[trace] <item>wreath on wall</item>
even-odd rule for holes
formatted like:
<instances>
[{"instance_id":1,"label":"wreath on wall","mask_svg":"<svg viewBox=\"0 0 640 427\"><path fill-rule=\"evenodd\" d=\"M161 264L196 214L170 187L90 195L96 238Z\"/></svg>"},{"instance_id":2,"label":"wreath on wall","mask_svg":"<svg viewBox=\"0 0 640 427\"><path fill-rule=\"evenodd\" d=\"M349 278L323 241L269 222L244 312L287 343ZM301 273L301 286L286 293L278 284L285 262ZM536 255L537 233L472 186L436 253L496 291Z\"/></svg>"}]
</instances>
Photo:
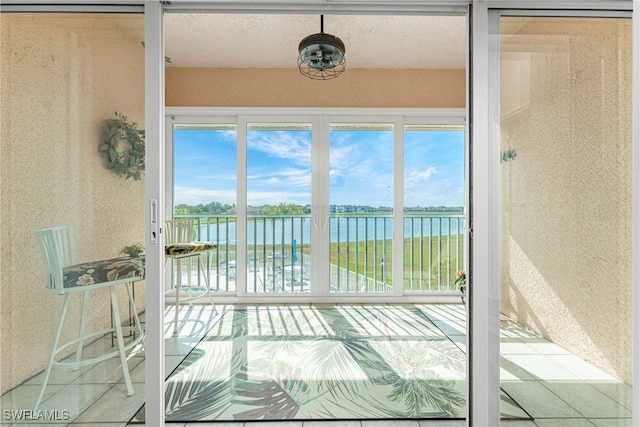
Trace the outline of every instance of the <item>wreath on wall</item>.
<instances>
[{"instance_id":1,"label":"wreath on wall","mask_svg":"<svg viewBox=\"0 0 640 427\"><path fill-rule=\"evenodd\" d=\"M138 122L127 122L127 116L117 112L115 112L116 119L107 119L104 129L104 138L102 143L99 148L100 157L107 160L107 169L111 169L119 176L129 179L140 180L145 168L145 131L139 128Z\"/></svg>"}]
</instances>

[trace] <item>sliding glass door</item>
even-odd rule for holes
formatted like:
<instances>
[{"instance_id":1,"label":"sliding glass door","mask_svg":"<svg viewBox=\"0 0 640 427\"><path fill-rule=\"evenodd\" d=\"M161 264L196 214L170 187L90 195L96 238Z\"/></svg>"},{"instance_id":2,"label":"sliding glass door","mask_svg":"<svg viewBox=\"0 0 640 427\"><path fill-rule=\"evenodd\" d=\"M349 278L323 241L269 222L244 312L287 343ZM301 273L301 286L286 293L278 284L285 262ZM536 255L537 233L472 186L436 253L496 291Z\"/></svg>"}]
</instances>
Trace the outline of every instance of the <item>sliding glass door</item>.
<instances>
[{"instance_id":1,"label":"sliding glass door","mask_svg":"<svg viewBox=\"0 0 640 427\"><path fill-rule=\"evenodd\" d=\"M554 17L503 15L499 20L501 101L500 105L501 243L501 387L510 399L503 399L502 412L505 418L535 419L537 425L632 425L633 322L632 173L632 123L631 20L626 18Z\"/></svg>"},{"instance_id":2,"label":"sliding glass door","mask_svg":"<svg viewBox=\"0 0 640 427\"><path fill-rule=\"evenodd\" d=\"M7 12L3 1L1 19L0 73L1 209L1 340L0 406L3 425L43 423L60 425L94 423L98 425L125 425L145 401L145 354L138 320L144 321L145 289L143 258L124 249L143 246L145 235L144 137L145 99L144 49L139 42L144 39L145 23L141 8L103 6L92 8L72 5L49 14L40 8L31 12ZM113 333L122 325L126 358L119 355L120 346ZM135 277L135 283L102 286L123 277ZM53 235L64 235L69 238L53 243Z\"/></svg>"}]
</instances>

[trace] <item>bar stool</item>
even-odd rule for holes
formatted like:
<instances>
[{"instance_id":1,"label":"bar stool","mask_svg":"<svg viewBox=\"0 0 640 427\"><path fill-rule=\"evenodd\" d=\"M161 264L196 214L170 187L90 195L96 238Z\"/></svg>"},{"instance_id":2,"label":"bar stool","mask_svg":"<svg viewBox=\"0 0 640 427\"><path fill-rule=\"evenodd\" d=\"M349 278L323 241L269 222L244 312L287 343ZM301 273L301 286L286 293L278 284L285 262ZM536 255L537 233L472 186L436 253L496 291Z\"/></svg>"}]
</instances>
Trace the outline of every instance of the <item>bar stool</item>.
<instances>
[{"instance_id":1,"label":"bar stool","mask_svg":"<svg viewBox=\"0 0 640 427\"><path fill-rule=\"evenodd\" d=\"M208 296L213 307L213 314L217 313L214 300L210 290L210 283L208 275L204 269L204 262L201 258L217 248L216 243L195 241L196 231L195 226L195 222L193 218L179 218L165 221L165 268L166 266L166 261L170 259L174 261L176 269L175 292L175 310L173 336L178 335L179 307L181 303L188 302L190 306L193 301L206 295ZM188 296L181 296L183 286L182 279L182 262L189 261L195 259L198 264L204 279L205 286L196 285L197 292L193 295L190 291ZM188 289L191 291L194 287L191 286L191 269L189 269L187 275L189 283Z\"/></svg>"},{"instance_id":2,"label":"bar stool","mask_svg":"<svg viewBox=\"0 0 640 427\"><path fill-rule=\"evenodd\" d=\"M144 279L145 273L144 258L122 257L76 264L73 228L69 225L63 225L36 231L45 260L45 284L48 290L64 297L63 304L51 352L49 358L42 387L34 408L36 412L42 401L52 368L56 366L70 367L76 369L82 366L98 363L112 357L119 356L127 389L127 397L134 394L127 363L126 351L143 341L144 333L138 318L130 284ZM113 327L89 333L85 330L88 313L90 291L109 287L110 300L112 309ZM72 294L82 295L82 311L77 338L61 344L60 339L70 300ZM117 350L87 359L81 360L84 341L115 332L117 340ZM116 291L118 285L125 285L136 326L122 327ZM77 345L74 360L56 361L56 355L73 345ZM137 332L136 338L125 345L122 331Z\"/></svg>"}]
</instances>

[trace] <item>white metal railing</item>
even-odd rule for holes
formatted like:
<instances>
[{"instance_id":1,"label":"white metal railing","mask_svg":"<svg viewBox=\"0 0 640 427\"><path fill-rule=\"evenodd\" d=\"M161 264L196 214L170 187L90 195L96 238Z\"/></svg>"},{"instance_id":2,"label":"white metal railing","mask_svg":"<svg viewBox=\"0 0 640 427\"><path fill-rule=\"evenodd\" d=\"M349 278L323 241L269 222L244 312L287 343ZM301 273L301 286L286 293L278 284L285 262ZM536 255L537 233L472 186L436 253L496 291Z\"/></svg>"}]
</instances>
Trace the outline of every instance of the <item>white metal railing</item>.
<instances>
[{"instance_id":1,"label":"white metal railing","mask_svg":"<svg viewBox=\"0 0 640 427\"><path fill-rule=\"evenodd\" d=\"M330 240L330 293L392 293L392 254L393 214L365 213L331 214L329 226ZM247 227L247 293L263 293L304 292L309 290L311 259L311 215L249 215ZM464 269L464 231L466 226L464 214L455 212L411 212L404 215L403 283L404 289L410 291L451 291L457 270ZM215 242L218 246L209 258L205 260L212 291L236 292L236 218L232 215L176 215L176 217L192 217L196 219L197 239ZM193 265L193 273L197 272L197 265Z\"/></svg>"}]
</instances>

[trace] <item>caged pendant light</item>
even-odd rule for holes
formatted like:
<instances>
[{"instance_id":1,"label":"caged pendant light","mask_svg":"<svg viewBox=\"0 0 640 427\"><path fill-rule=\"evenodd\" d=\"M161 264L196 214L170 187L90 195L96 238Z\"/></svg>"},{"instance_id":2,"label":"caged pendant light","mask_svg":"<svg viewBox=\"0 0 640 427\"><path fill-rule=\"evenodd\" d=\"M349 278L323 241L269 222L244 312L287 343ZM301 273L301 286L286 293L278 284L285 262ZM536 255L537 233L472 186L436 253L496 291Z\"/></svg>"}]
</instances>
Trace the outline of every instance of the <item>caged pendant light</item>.
<instances>
[{"instance_id":1,"label":"caged pendant light","mask_svg":"<svg viewBox=\"0 0 640 427\"><path fill-rule=\"evenodd\" d=\"M345 59L345 46L341 39L333 35L324 33L324 16L321 14L321 28L320 33L313 34L304 38L299 44L298 66L300 73L312 79L319 80L326 80L335 78L345 71L346 64Z\"/></svg>"}]
</instances>

